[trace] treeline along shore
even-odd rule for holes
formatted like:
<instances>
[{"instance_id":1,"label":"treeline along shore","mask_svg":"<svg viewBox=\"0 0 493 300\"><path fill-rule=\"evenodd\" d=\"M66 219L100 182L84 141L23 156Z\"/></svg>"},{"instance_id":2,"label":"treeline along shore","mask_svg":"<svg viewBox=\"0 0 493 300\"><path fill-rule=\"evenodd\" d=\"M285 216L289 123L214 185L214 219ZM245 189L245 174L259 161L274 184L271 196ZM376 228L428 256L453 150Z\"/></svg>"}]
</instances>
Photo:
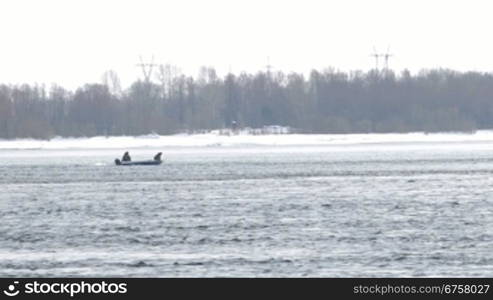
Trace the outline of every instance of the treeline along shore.
<instances>
[{"instance_id":1,"label":"treeline along shore","mask_svg":"<svg viewBox=\"0 0 493 300\"><path fill-rule=\"evenodd\" d=\"M102 83L85 85L72 92L54 84L51 88L40 85L0 85L0 139L29 138L46 139L56 136L72 137L110 135L139 135L151 133L170 134L228 127L235 122L238 127L258 128L268 125L290 126L303 133L339 133L468 131L493 128L493 73L460 72L444 69L422 71L414 75L407 71L397 74L391 71L341 72L330 69L323 71L313 71L307 76L298 73L264 72L249 74L218 76L213 68L202 68L197 77L184 76L171 66L162 66L151 80L138 80L122 91L117 74L110 71L103 76Z\"/></svg>"}]
</instances>

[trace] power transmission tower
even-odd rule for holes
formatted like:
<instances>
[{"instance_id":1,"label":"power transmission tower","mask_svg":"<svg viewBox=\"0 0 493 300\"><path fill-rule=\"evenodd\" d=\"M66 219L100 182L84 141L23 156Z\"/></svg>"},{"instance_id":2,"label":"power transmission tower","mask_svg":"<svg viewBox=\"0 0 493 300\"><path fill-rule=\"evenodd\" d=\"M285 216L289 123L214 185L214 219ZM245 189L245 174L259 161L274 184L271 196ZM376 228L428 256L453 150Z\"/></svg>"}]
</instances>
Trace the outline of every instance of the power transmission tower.
<instances>
[{"instance_id":1,"label":"power transmission tower","mask_svg":"<svg viewBox=\"0 0 493 300\"><path fill-rule=\"evenodd\" d=\"M271 72L272 66L270 63L270 58L268 55L267 60L266 70L268 75L270 76Z\"/></svg>"},{"instance_id":2,"label":"power transmission tower","mask_svg":"<svg viewBox=\"0 0 493 300\"><path fill-rule=\"evenodd\" d=\"M394 55L389 53L390 47L391 46L388 46L387 51L387 52L381 55L384 57L385 61L385 70L387 71L389 69L389 65L388 64L389 58L393 56Z\"/></svg>"},{"instance_id":3,"label":"power transmission tower","mask_svg":"<svg viewBox=\"0 0 493 300\"><path fill-rule=\"evenodd\" d=\"M377 53L376 49L375 48L374 46L373 49L373 53L369 55L372 56L375 58L375 70L378 71L379 69L379 57L383 56L382 55Z\"/></svg>"},{"instance_id":4,"label":"power transmission tower","mask_svg":"<svg viewBox=\"0 0 493 300\"><path fill-rule=\"evenodd\" d=\"M145 82L148 83L150 82L151 77L153 69L153 67L157 66L158 65L154 63L154 55L153 55L150 63L145 63L142 58L142 56L139 56L140 62L140 63L135 66L140 67L141 67L143 74Z\"/></svg>"}]
</instances>

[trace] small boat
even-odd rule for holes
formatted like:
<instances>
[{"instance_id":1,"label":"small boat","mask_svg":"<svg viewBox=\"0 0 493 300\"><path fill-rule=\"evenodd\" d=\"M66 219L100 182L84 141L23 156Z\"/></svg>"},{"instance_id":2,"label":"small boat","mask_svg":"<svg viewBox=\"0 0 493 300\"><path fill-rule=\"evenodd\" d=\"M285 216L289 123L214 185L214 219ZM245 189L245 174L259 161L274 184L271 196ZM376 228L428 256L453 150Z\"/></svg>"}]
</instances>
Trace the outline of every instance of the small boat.
<instances>
[{"instance_id":1,"label":"small boat","mask_svg":"<svg viewBox=\"0 0 493 300\"><path fill-rule=\"evenodd\" d=\"M143 165L159 165L163 162L160 160L151 160L133 161L122 161L119 159L115 159L115 164L119 166L124 166Z\"/></svg>"},{"instance_id":2,"label":"small boat","mask_svg":"<svg viewBox=\"0 0 493 300\"><path fill-rule=\"evenodd\" d=\"M161 152L159 152L155 155L153 159L147 160L140 160L132 161L128 152L125 152L125 154L123 154L123 157L121 161L119 158L115 159L115 165L120 166L152 166L159 165L163 162L161 159Z\"/></svg>"}]
</instances>

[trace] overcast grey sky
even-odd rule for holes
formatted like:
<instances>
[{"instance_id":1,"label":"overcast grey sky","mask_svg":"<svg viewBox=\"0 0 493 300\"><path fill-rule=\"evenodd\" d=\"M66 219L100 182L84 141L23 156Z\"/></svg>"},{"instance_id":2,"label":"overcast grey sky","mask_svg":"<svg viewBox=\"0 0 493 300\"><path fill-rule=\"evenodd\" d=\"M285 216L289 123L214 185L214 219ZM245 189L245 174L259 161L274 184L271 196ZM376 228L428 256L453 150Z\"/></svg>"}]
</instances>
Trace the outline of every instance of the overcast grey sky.
<instances>
[{"instance_id":1,"label":"overcast grey sky","mask_svg":"<svg viewBox=\"0 0 493 300\"><path fill-rule=\"evenodd\" d=\"M390 67L398 71L407 68L414 72L422 68L444 67L460 70L493 71L493 43L491 38L493 2L476 0L461 1L447 0L392 0L327 0L323 1L307 0L278 1L258 0L239 1L231 0L208 0L204 1L182 0L159 1L143 0L2 0L0 4L1 17L0 22L0 83L57 83L71 89L84 83L99 82L104 70L113 69L118 73L125 88L141 74L136 65L141 54L148 59L154 54L156 63L170 63L181 67L185 74L196 75L200 66L214 66L221 76L230 69L236 74L242 71L255 72L266 67L268 56L274 69L286 71L307 72L312 68L323 69L330 66L343 70L368 70L374 66L374 61L370 56L374 45L379 52L386 52L388 44L394 56L390 61Z\"/></svg>"}]
</instances>

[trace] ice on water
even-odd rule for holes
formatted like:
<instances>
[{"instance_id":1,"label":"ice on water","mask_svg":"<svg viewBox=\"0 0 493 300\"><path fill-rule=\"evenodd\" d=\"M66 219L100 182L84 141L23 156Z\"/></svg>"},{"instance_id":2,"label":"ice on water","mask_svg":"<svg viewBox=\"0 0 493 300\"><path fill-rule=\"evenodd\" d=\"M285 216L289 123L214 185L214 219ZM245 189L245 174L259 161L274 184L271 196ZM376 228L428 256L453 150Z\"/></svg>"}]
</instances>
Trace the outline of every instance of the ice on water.
<instances>
[{"instance_id":1,"label":"ice on water","mask_svg":"<svg viewBox=\"0 0 493 300\"><path fill-rule=\"evenodd\" d=\"M397 143L433 143L456 142L493 142L493 131L482 130L475 133L424 133L420 132L414 133L352 134L277 134L255 135L242 133L229 135L221 134L217 131L204 134L183 134L163 136L154 134L135 137L126 136L114 137L68 138L57 137L50 140L21 139L15 140L0 140L0 149L121 149L155 147L167 147L171 146L180 147L225 146L274 146L319 145L343 145L366 144Z\"/></svg>"}]
</instances>

